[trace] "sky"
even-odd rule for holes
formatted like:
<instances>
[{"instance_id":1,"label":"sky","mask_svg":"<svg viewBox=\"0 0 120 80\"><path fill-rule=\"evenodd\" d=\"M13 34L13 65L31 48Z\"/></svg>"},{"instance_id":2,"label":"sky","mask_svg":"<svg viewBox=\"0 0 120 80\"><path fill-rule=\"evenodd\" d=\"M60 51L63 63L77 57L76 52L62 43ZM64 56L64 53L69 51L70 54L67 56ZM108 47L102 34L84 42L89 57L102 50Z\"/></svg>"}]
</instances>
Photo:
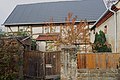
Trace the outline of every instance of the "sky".
<instances>
[{"instance_id":1,"label":"sky","mask_svg":"<svg viewBox=\"0 0 120 80\"><path fill-rule=\"evenodd\" d=\"M51 2L62 1L73 1L71 0L0 0L0 30L2 28L3 30L4 26L2 26L2 25L6 19L10 14L16 6L16 5L23 4L37 3L47 2Z\"/></svg>"}]
</instances>

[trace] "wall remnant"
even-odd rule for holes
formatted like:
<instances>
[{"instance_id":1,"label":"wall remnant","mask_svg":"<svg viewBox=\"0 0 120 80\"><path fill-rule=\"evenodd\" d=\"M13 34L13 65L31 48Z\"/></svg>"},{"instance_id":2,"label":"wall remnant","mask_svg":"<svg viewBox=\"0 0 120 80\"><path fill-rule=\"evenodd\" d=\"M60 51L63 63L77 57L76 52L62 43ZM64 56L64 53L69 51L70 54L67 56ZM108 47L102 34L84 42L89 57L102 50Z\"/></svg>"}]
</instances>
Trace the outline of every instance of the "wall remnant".
<instances>
[{"instance_id":1,"label":"wall remnant","mask_svg":"<svg viewBox=\"0 0 120 80\"><path fill-rule=\"evenodd\" d=\"M77 80L77 61L76 54L76 50L75 46L65 46L62 48L61 59L61 80Z\"/></svg>"}]
</instances>

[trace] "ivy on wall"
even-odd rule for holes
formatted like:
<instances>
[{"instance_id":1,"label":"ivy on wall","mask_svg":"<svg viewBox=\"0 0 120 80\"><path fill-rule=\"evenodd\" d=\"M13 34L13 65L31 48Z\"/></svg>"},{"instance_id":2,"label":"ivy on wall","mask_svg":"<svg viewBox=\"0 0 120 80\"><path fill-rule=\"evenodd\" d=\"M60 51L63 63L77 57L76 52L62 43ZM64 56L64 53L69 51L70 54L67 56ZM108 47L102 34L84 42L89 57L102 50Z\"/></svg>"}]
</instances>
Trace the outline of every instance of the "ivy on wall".
<instances>
[{"instance_id":1,"label":"ivy on wall","mask_svg":"<svg viewBox=\"0 0 120 80\"><path fill-rule=\"evenodd\" d=\"M104 32L100 30L98 35L98 33L95 34L95 40L93 46L93 52L112 52L111 45L110 43L109 45L106 39L105 33Z\"/></svg>"}]
</instances>

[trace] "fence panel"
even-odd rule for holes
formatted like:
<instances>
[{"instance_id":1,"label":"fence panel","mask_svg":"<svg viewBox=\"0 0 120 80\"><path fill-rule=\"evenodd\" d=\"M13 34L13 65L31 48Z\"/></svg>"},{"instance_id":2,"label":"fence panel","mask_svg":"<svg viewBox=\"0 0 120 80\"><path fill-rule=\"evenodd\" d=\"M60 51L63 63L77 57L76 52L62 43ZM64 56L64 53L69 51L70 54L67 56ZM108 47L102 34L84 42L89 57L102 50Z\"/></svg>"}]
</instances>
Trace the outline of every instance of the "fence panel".
<instances>
[{"instance_id":1,"label":"fence panel","mask_svg":"<svg viewBox=\"0 0 120 80\"><path fill-rule=\"evenodd\" d=\"M24 75L27 77L31 78L35 78L44 79L45 74L44 67L44 54L41 52L36 52L32 51L30 52L26 52L24 55Z\"/></svg>"},{"instance_id":2,"label":"fence panel","mask_svg":"<svg viewBox=\"0 0 120 80\"><path fill-rule=\"evenodd\" d=\"M118 53L92 53L82 54L78 53L77 56L77 65L78 69L98 69L96 68L105 69L109 69L113 68L116 69L118 65L119 57L120 59L120 54Z\"/></svg>"},{"instance_id":3,"label":"fence panel","mask_svg":"<svg viewBox=\"0 0 120 80\"><path fill-rule=\"evenodd\" d=\"M24 74L26 78L30 78L41 79L49 78L47 79L57 77L60 75L60 51L48 52L35 51L31 51L29 52L25 52L24 57Z\"/></svg>"}]
</instances>

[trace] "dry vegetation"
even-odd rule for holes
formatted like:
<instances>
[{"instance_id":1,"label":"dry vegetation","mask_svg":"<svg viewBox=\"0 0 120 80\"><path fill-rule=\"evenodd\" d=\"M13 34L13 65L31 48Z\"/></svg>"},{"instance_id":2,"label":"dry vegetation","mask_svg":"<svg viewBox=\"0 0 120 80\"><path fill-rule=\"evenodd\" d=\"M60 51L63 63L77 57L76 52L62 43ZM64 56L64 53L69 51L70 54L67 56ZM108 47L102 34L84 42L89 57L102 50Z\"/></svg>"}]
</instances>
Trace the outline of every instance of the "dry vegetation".
<instances>
[{"instance_id":1,"label":"dry vegetation","mask_svg":"<svg viewBox=\"0 0 120 80\"><path fill-rule=\"evenodd\" d=\"M19 50L19 46L20 46L16 40L14 39L0 39L0 80L13 80L17 78L18 77L19 67L19 63L20 65L19 60L19 54L20 56Z\"/></svg>"}]
</instances>

